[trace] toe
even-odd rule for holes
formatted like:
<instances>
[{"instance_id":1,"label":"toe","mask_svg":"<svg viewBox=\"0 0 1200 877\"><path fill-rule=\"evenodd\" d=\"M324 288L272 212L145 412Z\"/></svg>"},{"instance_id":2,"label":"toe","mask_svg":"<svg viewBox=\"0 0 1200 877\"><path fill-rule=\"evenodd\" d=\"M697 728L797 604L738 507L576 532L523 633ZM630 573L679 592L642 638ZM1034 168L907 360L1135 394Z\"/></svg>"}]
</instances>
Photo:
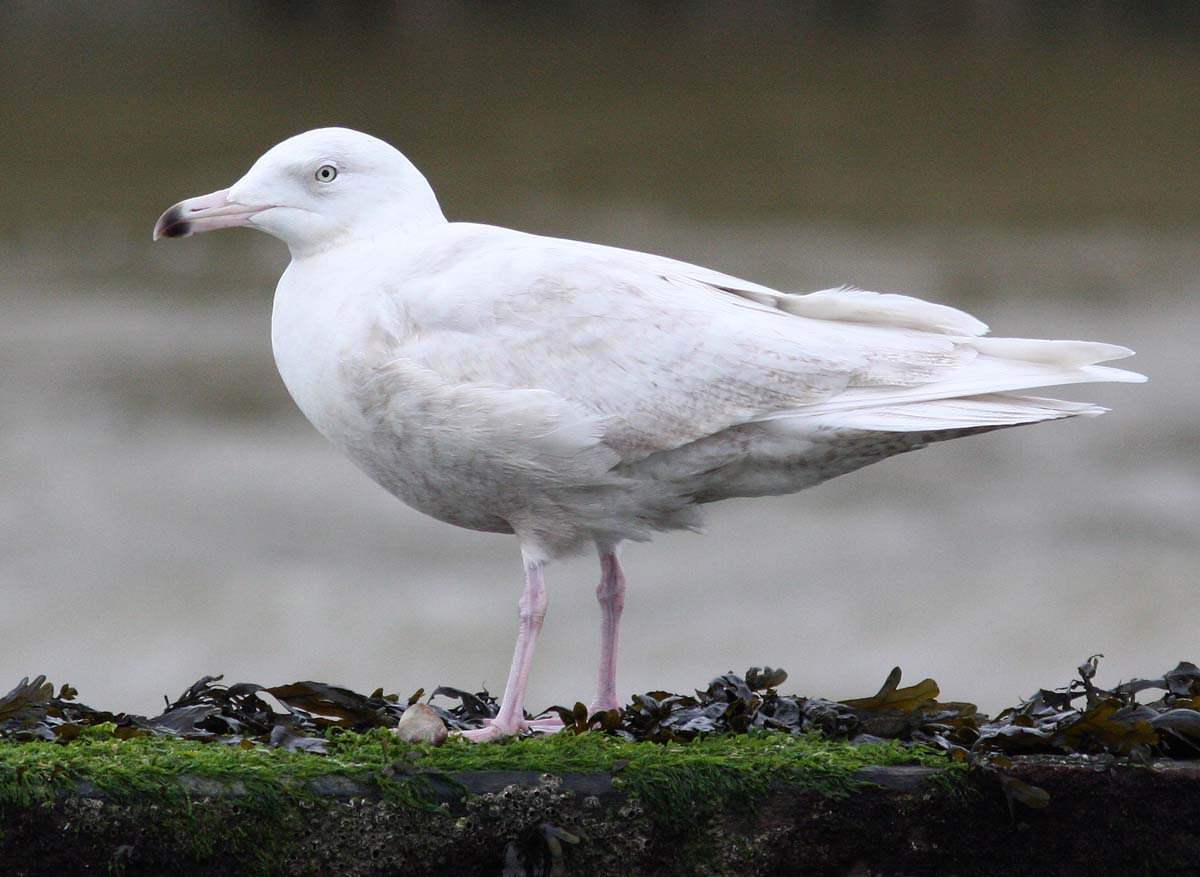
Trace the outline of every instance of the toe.
<instances>
[{"instance_id":1,"label":"toe","mask_svg":"<svg viewBox=\"0 0 1200 877\"><path fill-rule=\"evenodd\" d=\"M475 742L485 742L500 739L507 736L513 736L525 731L537 734L549 734L559 732L563 727L563 721L557 716L553 717L523 721L518 725L511 727L494 719L488 720L484 727L477 729L455 732L465 739Z\"/></svg>"},{"instance_id":2,"label":"toe","mask_svg":"<svg viewBox=\"0 0 1200 877\"><path fill-rule=\"evenodd\" d=\"M535 733L544 734L556 733L562 730L564 726L561 717L551 717L531 720L524 723L524 727Z\"/></svg>"},{"instance_id":3,"label":"toe","mask_svg":"<svg viewBox=\"0 0 1200 877\"><path fill-rule=\"evenodd\" d=\"M472 742L485 742L498 739L506 735L504 730L494 723L478 729L455 732L461 736L461 737Z\"/></svg>"}]
</instances>

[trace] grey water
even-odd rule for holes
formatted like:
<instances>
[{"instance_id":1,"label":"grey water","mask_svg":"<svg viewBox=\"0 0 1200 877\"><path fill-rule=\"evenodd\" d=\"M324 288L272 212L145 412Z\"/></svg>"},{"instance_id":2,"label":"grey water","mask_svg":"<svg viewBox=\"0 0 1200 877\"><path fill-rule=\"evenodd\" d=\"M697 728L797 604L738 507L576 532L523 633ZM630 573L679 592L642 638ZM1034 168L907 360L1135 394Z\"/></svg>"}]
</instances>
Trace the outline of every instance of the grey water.
<instances>
[{"instance_id":1,"label":"grey water","mask_svg":"<svg viewBox=\"0 0 1200 877\"><path fill-rule=\"evenodd\" d=\"M658 252L791 290L843 284L910 293L972 311L1001 335L1095 339L1133 346L1149 384L1069 387L1061 396L1110 406L1105 417L1036 426L953 442L888 461L796 496L713 505L705 535L672 534L626 550L629 590L619 666L621 692L702 687L712 675L764 663L788 669L787 691L838 698L872 694L894 664L911 680L936 677L945 696L996 709L1039 687L1065 684L1079 661L1103 651L1102 679L1155 674L1200 653L1192 615L1200 566L1200 353L1200 216L1195 207L1194 130L1179 128L1176 98L1065 69L1053 53L1013 48L1042 66L1045 92L954 47L929 48L963 76L932 77L924 62L857 38L802 61L768 39L758 79L704 33L660 50L661 73L639 52L633 71L601 64L606 52L633 52L625 38L556 29L540 44L518 29L500 35L519 60L484 46L477 24L413 30L395 55L376 46L362 61L392 85L330 67L318 83L296 36L274 33L267 48L277 65L255 81L219 67L254 55L244 37L188 66L149 23L124 41L116 23L102 22L94 53L24 79L0 102L0 116L27 136L11 143L0 258L0 680L41 673L76 686L95 707L148 712L204 673L271 684L306 678L406 695L420 686L503 687L515 631L521 567L512 538L462 531L422 517L385 494L324 443L292 406L273 368L269 339L271 287L287 260L283 246L245 231L151 245L153 219L176 199L228 185L271 142L322 121L345 121L387 136L425 167L452 215ZM589 700L597 650L596 561L584 556L549 569L550 608L529 691L530 707ZM0 66L38 65L36 46L86 38L63 22L10 17ZM1198 65L1139 42L1139 74L1186 96L1198 90ZM404 82L428 81L440 47L455 61L439 97L404 90ZM997 124L969 82L993 83L1016 120ZM1061 103L1096 144L1038 138L1025 128L1061 133ZM700 41L731 74L720 85L686 51ZM978 122L967 132L931 124L927 147L906 120ZM888 91L886 78L921 84L934 110L903 89ZM548 81L520 68L532 56L566 78ZM886 50L890 74L853 66ZM573 45L599 78L569 72ZM1009 146L1021 162L988 164ZM739 143L729 127L755 132Z\"/></svg>"}]
</instances>

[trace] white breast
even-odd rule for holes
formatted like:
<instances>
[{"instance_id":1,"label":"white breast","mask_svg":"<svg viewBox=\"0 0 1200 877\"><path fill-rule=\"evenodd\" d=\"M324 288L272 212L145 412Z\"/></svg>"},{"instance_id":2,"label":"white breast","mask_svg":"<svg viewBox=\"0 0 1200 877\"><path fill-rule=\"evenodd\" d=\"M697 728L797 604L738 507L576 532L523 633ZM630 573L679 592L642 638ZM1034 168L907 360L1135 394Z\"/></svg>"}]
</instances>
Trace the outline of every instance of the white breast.
<instances>
[{"instance_id":1,"label":"white breast","mask_svg":"<svg viewBox=\"0 0 1200 877\"><path fill-rule=\"evenodd\" d=\"M403 315L404 301L393 283L380 280L379 259L345 251L291 263L277 286L272 319L272 343L278 371L295 402L316 429L381 486L411 506L438 519L473 529L512 532L508 523L495 512L502 503L500 485L479 479L476 469L481 460L472 431L458 428L450 414L455 406L439 387L429 388L421 376L413 380L404 367L405 340L417 330ZM388 274L404 273L394 258L389 265Z\"/></svg>"},{"instance_id":2,"label":"white breast","mask_svg":"<svg viewBox=\"0 0 1200 877\"><path fill-rule=\"evenodd\" d=\"M360 370L367 351L366 337L370 309L362 299L373 285L356 283L360 272L337 270L338 266L313 264L314 259L290 264L277 285L272 316L272 345L277 368L291 396L309 421L334 445L344 450L363 426L361 414L356 411L350 384L352 372Z\"/></svg>"}]
</instances>

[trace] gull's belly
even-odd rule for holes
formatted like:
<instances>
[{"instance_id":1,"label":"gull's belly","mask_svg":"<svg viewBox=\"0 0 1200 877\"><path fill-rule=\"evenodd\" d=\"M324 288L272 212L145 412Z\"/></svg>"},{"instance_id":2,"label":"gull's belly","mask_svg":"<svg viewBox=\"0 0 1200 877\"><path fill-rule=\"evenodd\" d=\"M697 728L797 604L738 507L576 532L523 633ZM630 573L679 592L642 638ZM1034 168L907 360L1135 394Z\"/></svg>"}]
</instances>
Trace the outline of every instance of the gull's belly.
<instances>
[{"instance_id":1,"label":"gull's belly","mask_svg":"<svg viewBox=\"0 0 1200 877\"><path fill-rule=\"evenodd\" d=\"M497 511L505 505L504 496L498 496L495 483L477 478L470 460L463 459L464 450L456 447L455 436L429 429L427 424L403 414L394 403L380 406L369 390L369 377L351 355L316 368L311 360L300 370L278 363L287 389L305 416L328 440L377 483L411 507L440 520L466 528L494 532L512 532L511 528Z\"/></svg>"},{"instance_id":2,"label":"gull's belly","mask_svg":"<svg viewBox=\"0 0 1200 877\"><path fill-rule=\"evenodd\" d=\"M470 465L459 465L447 439L419 429L406 429L407 424L395 424L386 432L367 430L352 438L344 449L350 459L375 481L412 508L441 521L474 530L508 533L514 531L504 516L510 498L491 481L478 478Z\"/></svg>"}]
</instances>

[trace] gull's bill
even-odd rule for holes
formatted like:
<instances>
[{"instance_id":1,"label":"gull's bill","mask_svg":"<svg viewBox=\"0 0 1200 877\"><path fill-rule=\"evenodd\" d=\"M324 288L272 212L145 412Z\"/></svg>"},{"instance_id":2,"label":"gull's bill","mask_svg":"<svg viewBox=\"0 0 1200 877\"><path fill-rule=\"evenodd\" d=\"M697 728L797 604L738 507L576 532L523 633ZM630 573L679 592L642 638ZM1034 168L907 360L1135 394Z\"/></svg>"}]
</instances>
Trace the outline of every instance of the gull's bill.
<instances>
[{"instance_id":1,"label":"gull's bill","mask_svg":"<svg viewBox=\"0 0 1200 877\"><path fill-rule=\"evenodd\" d=\"M161 215L154 228L152 239L186 237L196 233L218 229L250 225L251 218L269 207L265 205L248 205L230 199L230 189L224 189L209 194L184 200L174 205Z\"/></svg>"}]
</instances>

